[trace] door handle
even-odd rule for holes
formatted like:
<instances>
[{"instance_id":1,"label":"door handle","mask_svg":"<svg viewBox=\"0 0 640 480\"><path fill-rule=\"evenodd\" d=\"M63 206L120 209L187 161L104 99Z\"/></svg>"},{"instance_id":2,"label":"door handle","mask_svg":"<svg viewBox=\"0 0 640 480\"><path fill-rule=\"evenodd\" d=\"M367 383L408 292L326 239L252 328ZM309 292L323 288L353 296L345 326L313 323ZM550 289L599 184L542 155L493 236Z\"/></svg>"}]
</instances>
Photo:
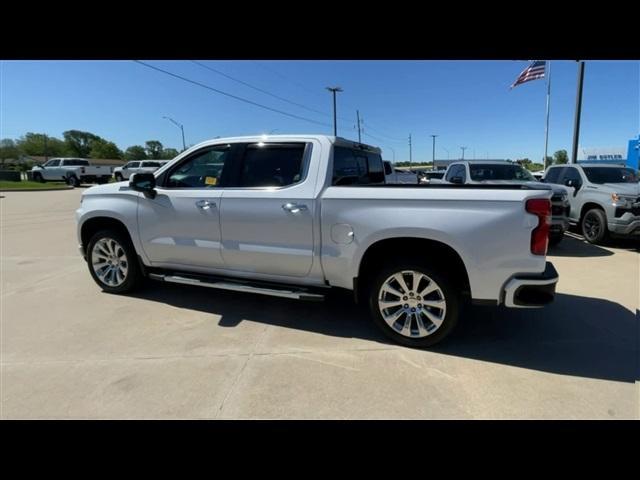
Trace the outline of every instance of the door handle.
<instances>
[{"instance_id":1,"label":"door handle","mask_svg":"<svg viewBox=\"0 0 640 480\"><path fill-rule=\"evenodd\" d=\"M209 209L216 206L216 203L208 200L200 200L195 203L198 208L205 210Z\"/></svg>"},{"instance_id":2,"label":"door handle","mask_svg":"<svg viewBox=\"0 0 640 480\"><path fill-rule=\"evenodd\" d=\"M293 203L287 203L282 205L282 208L286 211L288 211L292 213L297 213L303 210L307 210L307 206L305 205L301 205Z\"/></svg>"}]
</instances>

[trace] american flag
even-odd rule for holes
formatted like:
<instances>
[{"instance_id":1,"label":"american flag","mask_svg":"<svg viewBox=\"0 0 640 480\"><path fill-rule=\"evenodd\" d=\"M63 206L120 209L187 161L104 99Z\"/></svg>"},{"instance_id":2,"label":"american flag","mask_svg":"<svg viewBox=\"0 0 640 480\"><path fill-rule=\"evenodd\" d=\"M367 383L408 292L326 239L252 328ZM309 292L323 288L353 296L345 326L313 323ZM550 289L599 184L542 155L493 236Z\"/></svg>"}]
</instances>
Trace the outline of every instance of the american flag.
<instances>
[{"instance_id":1,"label":"american flag","mask_svg":"<svg viewBox=\"0 0 640 480\"><path fill-rule=\"evenodd\" d=\"M516 80L510 88L513 88L519 85L530 81L540 79L545 77L545 71L546 61L542 61L536 60L531 63L524 71L522 71Z\"/></svg>"}]
</instances>

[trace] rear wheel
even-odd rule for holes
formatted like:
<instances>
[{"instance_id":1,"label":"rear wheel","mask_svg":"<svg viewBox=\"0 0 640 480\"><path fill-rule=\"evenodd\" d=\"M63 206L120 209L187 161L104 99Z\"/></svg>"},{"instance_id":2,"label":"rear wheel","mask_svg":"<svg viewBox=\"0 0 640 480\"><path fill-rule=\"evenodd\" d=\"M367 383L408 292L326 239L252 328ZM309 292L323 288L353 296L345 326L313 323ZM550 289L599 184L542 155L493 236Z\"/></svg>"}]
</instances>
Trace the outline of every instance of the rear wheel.
<instances>
[{"instance_id":1,"label":"rear wheel","mask_svg":"<svg viewBox=\"0 0 640 480\"><path fill-rule=\"evenodd\" d=\"M587 211L584 215L581 223L583 236L589 243L596 244L604 242L606 239L608 234L606 216L604 211L600 209L592 209Z\"/></svg>"},{"instance_id":2,"label":"rear wheel","mask_svg":"<svg viewBox=\"0 0 640 480\"><path fill-rule=\"evenodd\" d=\"M126 293L132 291L141 284L143 277L134 248L129 238L118 231L112 230L102 230L93 235L87 247L87 261L90 272L95 282L105 291L111 293Z\"/></svg>"},{"instance_id":3,"label":"rear wheel","mask_svg":"<svg viewBox=\"0 0 640 480\"><path fill-rule=\"evenodd\" d=\"M381 269L374 279L369 290L369 308L374 321L386 336L398 343L411 347L429 347L441 341L450 334L457 323L461 301L459 293L453 286L453 282L443 273L429 266L407 261L402 261Z\"/></svg>"}]
</instances>

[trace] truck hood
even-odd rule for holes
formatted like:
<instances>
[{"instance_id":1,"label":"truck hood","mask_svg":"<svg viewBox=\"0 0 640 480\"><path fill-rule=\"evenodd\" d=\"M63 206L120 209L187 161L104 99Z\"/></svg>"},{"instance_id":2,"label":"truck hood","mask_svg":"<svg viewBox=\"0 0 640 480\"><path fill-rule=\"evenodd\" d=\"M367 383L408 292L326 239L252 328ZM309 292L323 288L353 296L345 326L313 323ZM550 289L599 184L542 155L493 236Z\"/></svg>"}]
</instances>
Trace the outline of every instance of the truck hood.
<instances>
[{"instance_id":1,"label":"truck hood","mask_svg":"<svg viewBox=\"0 0 640 480\"><path fill-rule=\"evenodd\" d=\"M114 194L119 192L123 190L130 190L128 181L119 182L106 184L93 186L87 189L83 192L83 196L88 195L97 195Z\"/></svg>"},{"instance_id":2,"label":"truck hood","mask_svg":"<svg viewBox=\"0 0 640 480\"><path fill-rule=\"evenodd\" d=\"M625 195L636 196L640 196L640 183L615 183L595 184L591 184L591 186L598 190Z\"/></svg>"}]
</instances>

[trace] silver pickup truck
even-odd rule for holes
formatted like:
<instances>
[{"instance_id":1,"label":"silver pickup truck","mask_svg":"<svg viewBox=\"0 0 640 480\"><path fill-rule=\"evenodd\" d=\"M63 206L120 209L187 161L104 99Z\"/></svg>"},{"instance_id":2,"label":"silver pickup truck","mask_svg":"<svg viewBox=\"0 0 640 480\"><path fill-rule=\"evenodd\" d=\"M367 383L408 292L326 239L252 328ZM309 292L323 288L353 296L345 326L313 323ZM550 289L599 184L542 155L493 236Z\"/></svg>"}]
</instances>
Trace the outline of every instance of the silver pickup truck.
<instances>
[{"instance_id":1,"label":"silver pickup truck","mask_svg":"<svg viewBox=\"0 0 640 480\"><path fill-rule=\"evenodd\" d=\"M393 340L412 347L429 347L446 337L455 326L463 302L518 307L539 307L552 301L559 275L546 259L552 191L524 185L386 185L380 149L331 136L311 135L218 138L190 148L154 173L136 173L129 181L93 187L85 191L76 214L79 248L96 283L107 293L126 293L145 279L305 300L322 300L331 287L353 291L355 300L367 306L374 322Z\"/></svg>"},{"instance_id":2,"label":"silver pickup truck","mask_svg":"<svg viewBox=\"0 0 640 480\"><path fill-rule=\"evenodd\" d=\"M93 166L87 159L75 158L53 158L42 165L32 167L32 176L35 181L43 182L50 181L65 181L68 185L76 187L84 183L107 183L111 177L112 171L112 167L106 166Z\"/></svg>"},{"instance_id":3,"label":"silver pickup truck","mask_svg":"<svg viewBox=\"0 0 640 480\"><path fill-rule=\"evenodd\" d=\"M570 222L579 225L586 240L595 244L604 242L609 234L640 238L640 187L638 175L632 168L618 165L610 165L581 163L572 165L555 165L548 168L543 181L547 183L563 184L571 190L570 199Z\"/></svg>"}]
</instances>

